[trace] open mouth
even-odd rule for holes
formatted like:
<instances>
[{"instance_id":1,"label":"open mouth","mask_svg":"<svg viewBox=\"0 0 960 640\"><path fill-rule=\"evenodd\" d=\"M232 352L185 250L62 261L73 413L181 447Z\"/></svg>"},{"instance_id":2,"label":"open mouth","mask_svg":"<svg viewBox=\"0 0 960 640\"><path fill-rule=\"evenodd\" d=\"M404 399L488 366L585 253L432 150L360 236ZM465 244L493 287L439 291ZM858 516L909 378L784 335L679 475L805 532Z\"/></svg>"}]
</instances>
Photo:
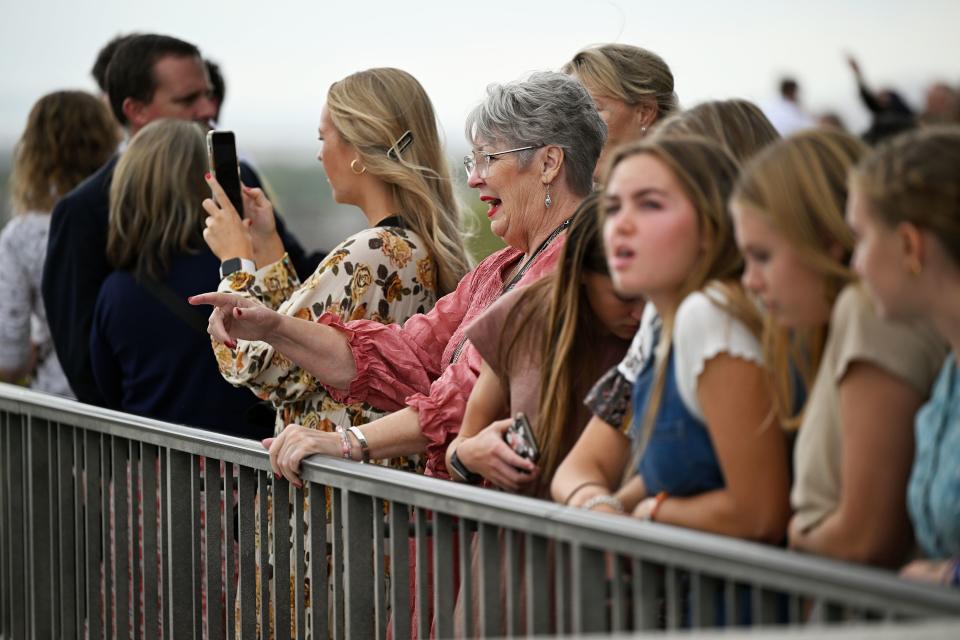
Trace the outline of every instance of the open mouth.
<instances>
[{"instance_id":1,"label":"open mouth","mask_svg":"<svg viewBox=\"0 0 960 640\"><path fill-rule=\"evenodd\" d=\"M627 246L620 246L618 247L614 247L609 257L609 267L613 270L620 270L626 267L632 261L635 256L635 252Z\"/></svg>"},{"instance_id":2,"label":"open mouth","mask_svg":"<svg viewBox=\"0 0 960 640\"><path fill-rule=\"evenodd\" d=\"M487 214L488 218L493 218L499 209L502 203L501 199L490 197L484 196L480 198L482 202L488 205L488 209Z\"/></svg>"}]
</instances>

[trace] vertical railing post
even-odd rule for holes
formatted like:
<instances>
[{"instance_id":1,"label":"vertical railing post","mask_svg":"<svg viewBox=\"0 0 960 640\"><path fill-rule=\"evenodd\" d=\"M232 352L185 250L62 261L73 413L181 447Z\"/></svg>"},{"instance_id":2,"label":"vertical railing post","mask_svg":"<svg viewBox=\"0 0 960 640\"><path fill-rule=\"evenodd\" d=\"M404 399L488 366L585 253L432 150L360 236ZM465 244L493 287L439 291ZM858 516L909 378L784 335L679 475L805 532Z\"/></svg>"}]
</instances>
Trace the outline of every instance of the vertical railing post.
<instances>
[{"instance_id":1,"label":"vertical railing post","mask_svg":"<svg viewBox=\"0 0 960 640\"><path fill-rule=\"evenodd\" d=\"M29 548L28 563L29 604L32 635L39 638L53 637L53 579L52 552L53 548L52 523L52 485L50 476L53 468L50 452L50 424L45 420L29 417L26 428L28 450L27 457L27 482L28 534L26 541Z\"/></svg>"},{"instance_id":2,"label":"vertical railing post","mask_svg":"<svg viewBox=\"0 0 960 640\"><path fill-rule=\"evenodd\" d=\"M164 497L166 521L164 530L165 552L164 562L169 581L165 586L164 602L169 604L169 615L165 631L168 637L177 639L194 637L194 616L200 613L193 606L194 577L193 572L193 556L192 505L190 500L183 500L183 496L190 495L192 463L190 454L170 449L167 453L167 485Z\"/></svg>"},{"instance_id":3,"label":"vertical railing post","mask_svg":"<svg viewBox=\"0 0 960 640\"><path fill-rule=\"evenodd\" d=\"M257 472L249 467L240 466L238 481L238 536L239 552L238 556L239 584L238 638L254 638L258 621L256 614L256 557L257 553L255 528L259 501L266 500L266 494L257 495ZM262 584L261 589L265 591L266 585ZM228 602L228 606L234 606Z\"/></svg>"},{"instance_id":4,"label":"vertical railing post","mask_svg":"<svg viewBox=\"0 0 960 640\"><path fill-rule=\"evenodd\" d=\"M573 633L592 633L604 631L606 626L606 590L603 552L580 544L574 544L572 549L571 578L573 609Z\"/></svg>"},{"instance_id":5,"label":"vertical railing post","mask_svg":"<svg viewBox=\"0 0 960 640\"><path fill-rule=\"evenodd\" d=\"M347 638L374 638L374 595L371 588L373 574L371 541L373 534L371 518L371 503L369 497L354 492L343 491L344 521L344 571L345 593L345 630Z\"/></svg>"},{"instance_id":6,"label":"vertical railing post","mask_svg":"<svg viewBox=\"0 0 960 640\"><path fill-rule=\"evenodd\" d=\"M29 628L28 604L23 586L28 585L26 542L30 533L28 529L29 525L26 515L24 469L25 452L23 416L8 414L5 426L5 450L6 458L4 466L7 471L5 482L7 487L6 502L9 516L6 540L7 546L5 551L8 582L10 589L7 609L8 625L11 638L28 638Z\"/></svg>"},{"instance_id":7,"label":"vertical railing post","mask_svg":"<svg viewBox=\"0 0 960 640\"><path fill-rule=\"evenodd\" d=\"M453 612L456 595L453 570L455 560L453 552L453 517L434 510L433 515L433 557L434 593L435 633L438 638L446 638L453 637ZM465 607L470 605L464 602Z\"/></svg>"},{"instance_id":8,"label":"vertical railing post","mask_svg":"<svg viewBox=\"0 0 960 640\"><path fill-rule=\"evenodd\" d=\"M390 592L390 602L393 637L398 640L405 640L410 637L410 582L411 578L409 560L409 508L405 503L391 502L389 507L390 539L390 563L391 569Z\"/></svg>"},{"instance_id":9,"label":"vertical railing post","mask_svg":"<svg viewBox=\"0 0 960 640\"><path fill-rule=\"evenodd\" d=\"M114 532L115 539L113 568L114 572L113 582L115 590L115 608L116 628L113 636L119 640L125 640L130 637L130 606L128 590L130 577L128 537L131 529L129 522L128 484L127 479L129 447L126 440L115 437L112 440L112 461Z\"/></svg>"},{"instance_id":10,"label":"vertical railing post","mask_svg":"<svg viewBox=\"0 0 960 640\"><path fill-rule=\"evenodd\" d=\"M88 638L95 640L101 637L102 614L101 583L100 577L103 565L102 546L103 535L101 509L101 493L107 489L103 486L104 480L101 474L101 434L86 430L84 446L84 471L86 478L84 495L85 505L85 563L84 572L86 579L86 618Z\"/></svg>"}]
</instances>

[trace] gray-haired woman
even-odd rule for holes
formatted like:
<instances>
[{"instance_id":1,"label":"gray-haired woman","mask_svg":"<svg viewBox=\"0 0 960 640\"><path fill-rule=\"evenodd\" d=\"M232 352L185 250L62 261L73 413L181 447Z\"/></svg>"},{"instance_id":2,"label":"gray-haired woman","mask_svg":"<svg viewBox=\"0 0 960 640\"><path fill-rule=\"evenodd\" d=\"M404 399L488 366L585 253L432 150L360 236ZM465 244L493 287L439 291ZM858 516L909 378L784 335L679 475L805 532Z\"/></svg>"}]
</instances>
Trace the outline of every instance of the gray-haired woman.
<instances>
[{"instance_id":1,"label":"gray-haired woman","mask_svg":"<svg viewBox=\"0 0 960 640\"><path fill-rule=\"evenodd\" d=\"M426 473L447 478L444 457L446 447L458 433L468 398L483 359L463 335L467 325L505 291L530 282L553 269L570 217L591 189L593 171L605 140L606 128L582 83L562 73L542 72L518 82L488 87L486 100L468 116L466 131L474 151L464 159L471 187L478 190L493 229L509 246L487 258L464 277L455 291L440 299L430 313L411 317L402 326L360 321L343 323L328 313L313 323L278 314L245 298L217 292L193 297L191 303L215 305L210 321L210 335L228 345L237 339L264 340L312 374L337 397L366 402L395 413L367 424L338 433L325 433L290 425L277 438L266 441L274 470L300 486L299 469L302 458L317 453L360 460L426 453Z\"/></svg>"}]
</instances>

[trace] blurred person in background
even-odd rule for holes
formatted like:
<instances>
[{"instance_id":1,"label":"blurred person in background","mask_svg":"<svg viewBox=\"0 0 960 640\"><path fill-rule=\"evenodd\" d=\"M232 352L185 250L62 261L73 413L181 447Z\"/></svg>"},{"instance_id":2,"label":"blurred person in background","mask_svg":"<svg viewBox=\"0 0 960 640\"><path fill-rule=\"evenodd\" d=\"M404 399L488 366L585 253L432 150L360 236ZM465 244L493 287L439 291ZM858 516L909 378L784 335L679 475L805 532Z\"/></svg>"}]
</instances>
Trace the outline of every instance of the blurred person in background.
<instances>
[{"instance_id":1,"label":"blurred person in background","mask_svg":"<svg viewBox=\"0 0 960 640\"><path fill-rule=\"evenodd\" d=\"M40 291L51 211L59 199L95 171L115 152L120 139L116 123L106 106L92 95L77 91L59 91L44 96L32 108L24 131L15 147L10 187L15 215L0 232L0 381L14 382L29 376L31 388L68 397L74 397L53 348Z\"/></svg>"},{"instance_id":2,"label":"blurred person in background","mask_svg":"<svg viewBox=\"0 0 960 640\"><path fill-rule=\"evenodd\" d=\"M707 101L673 115L658 124L653 134L657 136L694 136L706 138L719 144L741 165L745 163L763 148L780 137L773 125L756 104L745 99L727 99L729 100Z\"/></svg>"},{"instance_id":3,"label":"blurred person in background","mask_svg":"<svg viewBox=\"0 0 960 640\"><path fill-rule=\"evenodd\" d=\"M245 390L235 388L222 379L213 358L197 357L210 347L203 316L185 302L188 296L216 287L219 261L203 244L203 201L210 192L205 182L206 152L202 129L198 124L162 118L144 127L135 135L117 164L111 185L106 255L113 270L104 281L97 298L89 341L94 379L106 406L136 414L248 438L263 438L271 432L247 416L257 399Z\"/></svg>"},{"instance_id":4,"label":"blurred person in background","mask_svg":"<svg viewBox=\"0 0 960 640\"><path fill-rule=\"evenodd\" d=\"M214 123L219 123L221 118L221 113L226 95L226 81L220 65L208 59L204 59L204 63L210 82L210 98L213 103L215 111L212 119Z\"/></svg>"},{"instance_id":5,"label":"blurred person in background","mask_svg":"<svg viewBox=\"0 0 960 640\"><path fill-rule=\"evenodd\" d=\"M881 317L904 321L927 320L951 347L934 386L932 397L917 414L914 425L916 449L907 492L907 504L915 536L925 559L912 560L901 572L905 577L960 586L960 393L960 376L956 362L960 353L960 127L940 126L905 134L879 146L876 152L864 158L851 175L851 194L846 214L858 239L853 263Z\"/></svg>"},{"instance_id":6,"label":"blurred person in background","mask_svg":"<svg viewBox=\"0 0 960 640\"><path fill-rule=\"evenodd\" d=\"M587 89L607 127L607 137L603 153L597 165L598 169L603 165L605 155L619 145L641 138L660 120L677 111L679 106L674 87L674 77L667 63L656 53L639 47L623 44L603 44L584 48L562 67L562 71L580 80Z\"/></svg>"},{"instance_id":7,"label":"blurred person in background","mask_svg":"<svg viewBox=\"0 0 960 640\"><path fill-rule=\"evenodd\" d=\"M872 146L887 138L915 127L917 123L915 113L898 91L887 88L875 91L869 86L859 63L854 56L848 54L847 63L854 75L862 103L870 111L872 116L870 126L861 136L865 143Z\"/></svg>"},{"instance_id":8,"label":"blurred person in background","mask_svg":"<svg viewBox=\"0 0 960 640\"><path fill-rule=\"evenodd\" d=\"M921 116L921 121L925 124L954 124L960 122L960 93L954 88L943 82L937 82L930 86L926 93L924 110Z\"/></svg>"},{"instance_id":9,"label":"blurred person in background","mask_svg":"<svg viewBox=\"0 0 960 640\"><path fill-rule=\"evenodd\" d=\"M800 98L800 86L796 79L791 77L785 77L780 80L779 87L779 97L765 106L764 113L781 136L788 136L795 132L814 127L816 121L803 109Z\"/></svg>"},{"instance_id":10,"label":"blurred person in background","mask_svg":"<svg viewBox=\"0 0 960 640\"><path fill-rule=\"evenodd\" d=\"M59 200L52 214L42 285L42 292L54 345L64 371L74 393L83 402L104 405L105 401L95 384L90 364L89 341L93 309L101 285L111 270L105 253L110 186L119 155L114 155L87 180ZM217 111L210 97L210 84L197 46L172 37L155 34L142 34L125 37L110 57L106 72L106 84L113 114L132 136L149 123L160 118L174 118L197 122L205 128ZM278 227L294 264L304 273L311 272L323 255L307 255L278 221ZM249 166L241 161L240 170L245 184L259 187L259 179Z\"/></svg>"},{"instance_id":11,"label":"blurred person in background","mask_svg":"<svg viewBox=\"0 0 960 640\"><path fill-rule=\"evenodd\" d=\"M822 129L795 135L768 147L745 168L732 199L738 242L747 263L742 282L762 302L764 310L764 357L773 382L775 415L780 423L799 429L794 450L794 481L790 499L795 512L788 529L790 548L853 562L886 566L899 566L911 548L912 535L906 508L906 490L913 450L912 420L928 394L945 353L942 341L930 328L919 323L901 324L879 317L849 266L855 238L844 219L848 172L868 150L860 141L846 133ZM796 411L798 383L808 396L800 412Z\"/></svg>"},{"instance_id":12,"label":"blurred person in background","mask_svg":"<svg viewBox=\"0 0 960 640\"><path fill-rule=\"evenodd\" d=\"M99 51L90 72L100 91L100 94L105 103L109 106L109 98L107 86L107 71L110 61L117 50L122 44L134 37L141 34L132 33L130 34L118 35L105 44Z\"/></svg>"}]
</instances>

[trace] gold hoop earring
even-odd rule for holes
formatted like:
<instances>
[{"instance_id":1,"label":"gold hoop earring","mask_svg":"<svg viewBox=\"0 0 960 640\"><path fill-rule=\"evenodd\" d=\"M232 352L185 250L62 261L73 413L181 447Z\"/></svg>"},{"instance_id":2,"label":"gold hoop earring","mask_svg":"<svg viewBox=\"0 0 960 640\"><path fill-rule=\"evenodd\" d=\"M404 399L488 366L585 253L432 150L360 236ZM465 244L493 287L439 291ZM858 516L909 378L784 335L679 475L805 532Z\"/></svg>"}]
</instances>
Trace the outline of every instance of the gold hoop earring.
<instances>
[{"instance_id":1,"label":"gold hoop earring","mask_svg":"<svg viewBox=\"0 0 960 640\"><path fill-rule=\"evenodd\" d=\"M366 167L361 165L359 158L356 158L351 161L350 166L352 172L356 175L362 175L367 171ZM358 171L358 165L360 168Z\"/></svg>"}]
</instances>

